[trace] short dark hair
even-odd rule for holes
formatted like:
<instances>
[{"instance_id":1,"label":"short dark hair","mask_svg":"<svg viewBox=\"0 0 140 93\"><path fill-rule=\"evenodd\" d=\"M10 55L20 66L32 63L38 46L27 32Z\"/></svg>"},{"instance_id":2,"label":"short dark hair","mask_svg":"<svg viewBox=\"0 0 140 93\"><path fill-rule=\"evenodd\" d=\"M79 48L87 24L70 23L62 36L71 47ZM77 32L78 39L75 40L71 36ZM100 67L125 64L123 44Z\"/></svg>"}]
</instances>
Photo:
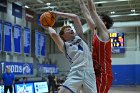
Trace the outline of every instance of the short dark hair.
<instances>
[{"instance_id":1,"label":"short dark hair","mask_svg":"<svg viewBox=\"0 0 140 93\"><path fill-rule=\"evenodd\" d=\"M61 35L62 36L64 34L64 30L67 28L71 28L71 26L63 26L60 31L59 34L62 39Z\"/></svg>"},{"instance_id":2,"label":"short dark hair","mask_svg":"<svg viewBox=\"0 0 140 93\"><path fill-rule=\"evenodd\" d=\"M100 13L99 16L101 17L102 21L108 23L104 25L107 27L105 28L109 29L113 26L114 22L112 18L108 15L104 13Z\"/></svg>"}]
</instances>

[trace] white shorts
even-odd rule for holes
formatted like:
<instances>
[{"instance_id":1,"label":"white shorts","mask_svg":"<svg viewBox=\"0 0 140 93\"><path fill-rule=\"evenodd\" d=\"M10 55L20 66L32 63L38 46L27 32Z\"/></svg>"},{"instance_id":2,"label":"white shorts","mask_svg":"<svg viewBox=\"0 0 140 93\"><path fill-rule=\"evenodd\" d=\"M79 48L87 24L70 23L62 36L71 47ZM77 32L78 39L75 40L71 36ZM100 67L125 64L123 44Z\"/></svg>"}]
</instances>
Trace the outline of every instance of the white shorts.
<instances>
[{"instance_id":1,"label":"white shorts","mask_svg":"<svg viewBox=\"0 0 140 93\"><path fill-rule=\"evenodd\" d=\"M84 71L80 70L74 70L76 71L71 71L68 75L67 79L64 83L63 85L71 91L73 92L71 93L78 93L79 90L82 90L82 93L97 93L96 82L95 73L94 75L93 71L89 70L91 71L87 70L82 70Z\"/></svg>"}]
</instances>

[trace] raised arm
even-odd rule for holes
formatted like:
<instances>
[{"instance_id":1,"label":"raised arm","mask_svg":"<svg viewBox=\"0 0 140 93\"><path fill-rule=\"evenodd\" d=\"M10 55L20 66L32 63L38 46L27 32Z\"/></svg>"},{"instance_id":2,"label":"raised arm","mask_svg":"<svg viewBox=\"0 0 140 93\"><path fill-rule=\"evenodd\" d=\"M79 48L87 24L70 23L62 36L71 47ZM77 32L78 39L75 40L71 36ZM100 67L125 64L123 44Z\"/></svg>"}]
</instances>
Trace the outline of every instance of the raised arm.
<instances>
[{"instance_id":1,"label":"raised arm","mask_svg":"<svg viewBox=\"0 0 140 93\"><path fill-rule=\"evenodd\" d=\"M94 31L95 27L96 27L94 22L93 19L92 19L89 11L85 5L83 1L84 0L79 0L79 2L82 13L86 20L91 30Z\"/></svg>"},{"instance_id":2,"label":"raised arm","mask_svg":"<svg viewBox=\"0 0 140 93\"><path fill-rule=\"evenodd\" d=\"M76 14L69 13L65 13L56 11L52 11L52 13L53 13L57 16L61 16L62 17L71 19L74 23L74 27L76 31L76 33L82 37L83 38L84 38L83 35L83 31L81 22L79 18Z\"/></svg>"},{"instance_id":3,"label":"raised arm","mask_svg":"<svg viewBox=\"0 0 140 93\"><path fill-rule=\"evenodd\" d=\"M51 37L54 41L55 43L58 47L61 52L64 52L64 43L62 39L60 37L52 27L46 27L48 28L44 28L48 31L49 31L49 33Z\"/></svg>"},{"instance_id":4,"label":"raised arm","mask_svg":"<svg viewBox=\"0 0 140 93\"><path fill-rule=\"evenodd\" d=\"M91 15L91 16L95 23L97 28L99 37L103 40L108 40L109 38L109 33L104 23L101 19L97 13L95 5L93 1L94 0L86 0L88 1L88 5L89 11Z\"/></svg>"}]
</instances>

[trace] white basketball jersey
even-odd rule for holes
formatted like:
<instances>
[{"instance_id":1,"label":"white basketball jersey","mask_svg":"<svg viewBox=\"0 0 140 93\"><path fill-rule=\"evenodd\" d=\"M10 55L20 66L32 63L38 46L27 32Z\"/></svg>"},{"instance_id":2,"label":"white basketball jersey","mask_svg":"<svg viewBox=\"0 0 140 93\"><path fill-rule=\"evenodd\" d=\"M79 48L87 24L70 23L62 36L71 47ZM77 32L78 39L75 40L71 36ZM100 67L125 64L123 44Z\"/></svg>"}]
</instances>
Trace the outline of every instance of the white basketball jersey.
<instances>
[{"instance_id":1,"label":"white basketball jersey","mask_svg":"<svg viewBox=\"0 0 140 93\"><path fill-rule=\"evenodd\" d=\"M93 69L93 67L92 56L88 46L79 36L75 36L75 38L73 40L65 42L65 47L64 45L65 49L65 52L66 56L71 63L71 69L82 69L80 70L88 68L89 69Z\"/></svg>"}]
</instances>

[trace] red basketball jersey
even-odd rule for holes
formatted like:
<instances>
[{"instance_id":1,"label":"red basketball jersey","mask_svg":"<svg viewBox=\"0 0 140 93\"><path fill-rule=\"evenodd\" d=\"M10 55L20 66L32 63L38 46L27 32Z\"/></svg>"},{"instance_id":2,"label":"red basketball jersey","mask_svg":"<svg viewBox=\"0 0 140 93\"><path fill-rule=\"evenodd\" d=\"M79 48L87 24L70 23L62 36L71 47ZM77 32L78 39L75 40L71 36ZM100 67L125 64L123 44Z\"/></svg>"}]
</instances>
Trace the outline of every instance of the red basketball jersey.
<instances>
[{"instance_id":1,"label":"red basketball jersey","mask_svg":"<svg viewBox=\"0 0 140 93\"><path fill-rule=\"evenodd\" d=\"M98 36L96 35L94 35L92 43L93 49L92 58L93 56L93 63L96 75L102 73L103 74L107 74L112 75L112 71L111 60L111 40L105 41L100 40Z\"/></svg>"}]
</instances>

